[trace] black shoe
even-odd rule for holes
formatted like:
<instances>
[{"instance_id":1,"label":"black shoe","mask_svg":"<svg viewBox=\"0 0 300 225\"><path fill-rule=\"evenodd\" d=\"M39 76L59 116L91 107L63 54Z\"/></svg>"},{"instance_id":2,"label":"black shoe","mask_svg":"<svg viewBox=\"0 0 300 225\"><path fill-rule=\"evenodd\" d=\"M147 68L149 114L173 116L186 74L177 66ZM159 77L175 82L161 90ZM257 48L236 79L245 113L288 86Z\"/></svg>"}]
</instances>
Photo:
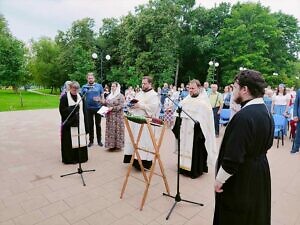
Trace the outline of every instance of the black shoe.
<instances>
[{"instance_id":1,"label":"black shoe","mask_svg":"<svg viewBox=\"0 0 300 225\"><path fill-rule=\"evenodd\" d=\"M144 169L148 169L148 170L150 169L152 165L152 161L142 160L142 164L144 168ZM134 159L133 166L134 167L138 170L141 171L141 168L137 159Z\"/></svg>"},{"instance_id":2,"label":"black shoe","mask_svg":"<svg viewBox=\"0 0 300 225\"><path fill-rule=\"evenodd\" d=\"M98 141L98 145L101 147L103 147L103 143L100 141L99 143Z\"/></svg>"},{"instance_id":3,"label":"black shoe","mask_svg":"<svg viewBox=\"0 0 300 225\"><path fill-rule=\"evenodd\" d=\"M297 153L299 150L291 150L290 153L293 154Z\"/></svg>"},{"instance_id":4,"label":"black shoe","mask_svg":"<svg viewBox=\"0 0 300 225\"><path fill-rule=\"evenodd\" d=\"M88 147L89 147L93 146L93 142L89 142Z\"/></svg>"},{"instance_id":5,"label":"black shoe","mask_svg":"<svg viewBox=\"0 0 300 225\"><path fill-rule=\"evenodd\" d=\"M123 163L130 163L132 156L133 155L124 155Z\"/></svg>"}]
</instances>

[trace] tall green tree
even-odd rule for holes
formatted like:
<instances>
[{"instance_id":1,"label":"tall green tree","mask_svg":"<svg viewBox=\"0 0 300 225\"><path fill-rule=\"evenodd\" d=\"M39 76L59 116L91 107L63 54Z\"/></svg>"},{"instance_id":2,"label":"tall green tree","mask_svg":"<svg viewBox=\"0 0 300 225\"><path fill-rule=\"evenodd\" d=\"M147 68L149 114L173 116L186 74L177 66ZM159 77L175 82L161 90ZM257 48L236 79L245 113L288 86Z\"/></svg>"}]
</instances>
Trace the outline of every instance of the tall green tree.
<instances>
[{"instance_id":1,"label":"tall green tree","mask_svg":"<svg viewBox=\"0 0 300 225\"><path fill-rule=\"evenodd\" d=\"M8 28L7 23L4 17L0 14L0 85L7 86L12 86L15 90L19 87L27 82L25 78L26 72L25 62L26 62L25 56L26 50L23 43L12 36Z\"/></svg>"},{"instance_id":2,"label":"tall green tree","mask_svg":"<svg viewBox=\"0 0 300 225\"><path fill-rule=\"evenodd\" d=\"M121 19L120 25L114 21L106 21L102 34L107 41L109 49L113 49L111 44L113 43L118 47L118 51L114 50L115 55L112 55L112 59L116 57L120 64L116 66L113 65L113 71L115 75L123 74L123 80L126 85L131 85L138 80L140 83L140 78L144 75L153 75L156 85L160 85L164 82L173 83L176 70L178 44L177 39L179 32L178 22L176 19L179 9L175 2L170 0L166 0L160 1L156 0L148 2L150 3L136 8L135 15L129 14ZM133 80L132 75L138 78ZM111 79L115 76L108 76ZM120 34L115 34L117 30Z\"/></svg>"},{"instance_id":3,"label":"tall green tree","mask_svg":"<svg viewBox=\"0 0 300 225\"><path fill-rule=\"evenodd\" d=\"M300 43L300 31L297 19L292 16L284 14L281 12L272 14L277 21L277 25L276 29L280 30L280 42L271 42L270 47L272 50L269 55L271 61L273 70L281 76L285 78L285 82L291 86L295 81L295 77L298 71L296 66L296 62L299 61ZM272 73L266 75L266 80L272 80ZM273 85L277 85L278 83L269 81Z\"/></svg>"},{"instance_id":4,"label":"tall green tree","mask_svg":"<svg viewBox=\"0 0 300 225\"><path fill-rule=\"evenodd\" d=\"M185 29L185 32L181 35L182 39L182 43L180 47L182 50L182 61L184 62L182 66L182 70L186 73L186 76L196 78L203 82L207 80L215 80L210 76L207 79L207 76L212 74L212 69L208 65L209 61L214 60L218 61L217 51L216 51L219 41L218 37L220 33L221 28L224 27L224 22L226 18L230 17L230 13L231 7L229 3L223 3L218 6L211 9L206 9L200 6L195 8L189 12L188 21L190 22L185 22L185 24L190 24L189 29ZM184 80L187 81L187 78Z\"/></svg>"},{"instance_id":5,"label":"tall green tree","mask_svg":"<svg viewBox=\"0 0 300 225\"><path fill-rule=\"evenodd\" d=\"M102 21L103 24L99 31L99 35L96 39L96 49L95 51L99 56L98 60L95 60L95 64L98 75L102 78L104 83L115 81L117 81L122 84L124 83L124 78L122 73L119 73L119 68L122 67L122 63L120 59L120 51L118 47L120 40L122 37L120 26L120 20L113 18L107 18ZM110 58L108 61L106 58L109 54ZM115 65L112 68L111 65ZM102 60L102 65L101 63Z\"/></svg>"},{"instance_id":6,"label":"tall green tree","mask_svg":"<svg viewBox=\"0 0 300 225\"><path fill-rule=\"evenodd\" d=\"M37 41L32 41L32 56L29 67L32 74L36 83L45 87L49 87L53 89L61 87L61 86L67 77L59 70L60 66L58 59L60 52L59 46L54 41L49 38L44 37Z\"/></svg>"},{"instance_id":7,"label":"tall green tree","mask_svg":"<svg viewBox=\"0 0 300 225\"><path fill-rule=\"evenodd\" d=\"M85 75L86 77L87 72L95 71L95 66L91 56L95 49L95 37L94 28L95 24L93 19L89 18L83 18L85 19L74 21L70 29L65 32L59 31L55 39L56 43L57 43L61 50L58 59L60 67L59 68L63 74L67 75L68 79L75 80L82 84L86 82Z\"/></svg>"},{"instance_id":8,"label":"tall green tree","mask_svg":"<svg viewBox=\"0 0 300 225\"><path fill-rule=\"evenodd\" d=\"M287 67L287 62L293 58L289 51L283 34L283 30L280 27L279 19L275 16L271 14L269 8L263 6L259 3L248 3L242 4L238 3L232 7L230 17L225 19L224 26L220 29L219 41L216 47L216 54L220 63L220 67L221 81L223 85L229 83L237 72L240 66L261 71L269 82L273 80L269 79L267 77L278 69L282 70Z\"/></svg>"}]
</instances>

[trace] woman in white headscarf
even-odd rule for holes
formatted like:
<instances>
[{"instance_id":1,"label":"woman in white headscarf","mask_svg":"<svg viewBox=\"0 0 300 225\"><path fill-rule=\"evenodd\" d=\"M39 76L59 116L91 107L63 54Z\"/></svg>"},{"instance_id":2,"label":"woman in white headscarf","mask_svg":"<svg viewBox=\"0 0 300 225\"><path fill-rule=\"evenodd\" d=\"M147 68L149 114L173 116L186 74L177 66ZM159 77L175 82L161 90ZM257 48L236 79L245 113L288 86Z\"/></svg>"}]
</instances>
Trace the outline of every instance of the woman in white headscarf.
<instances>
[{"instance_id":1,"label":"woman in white headscarf","mask_svg":"<svg viewBox=\"0 0 300 225\"><path fill-rule=\"evenodd\" d=\"M106 106L108 107L108 111L106 115L106 122L105 143L105 147L109 149L108 150L112 151L113 150L119 150L124 147L124 121L123 108L125 99L124 97L120 92L120 84L116 82L113 82L111 86L111 93L107 96L106 101Z\"/></svg>"}]
</instances>

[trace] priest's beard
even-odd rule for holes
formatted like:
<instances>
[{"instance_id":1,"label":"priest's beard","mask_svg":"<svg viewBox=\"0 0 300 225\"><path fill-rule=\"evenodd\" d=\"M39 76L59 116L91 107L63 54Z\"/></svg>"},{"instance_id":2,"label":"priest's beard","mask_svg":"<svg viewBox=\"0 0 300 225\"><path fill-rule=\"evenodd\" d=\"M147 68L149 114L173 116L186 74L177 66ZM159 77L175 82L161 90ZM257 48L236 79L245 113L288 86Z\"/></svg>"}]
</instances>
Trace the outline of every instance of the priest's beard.
<instances>
[{"instance_id":1,"label":"priest's beard","mask_svg":"<svg viewBox=\"0 0 300 225\"><path fill-rule=\"evenodd\" d=\"M241 104L243 101L242 97L239 95L233 100L238 104Z\"/></svg>"},{"instance_id":2,"label":"priest's beard","mask_svg":"<svg viewBox=\"0 0 300 225\"><path fill-rule=\"evenodd\" d=\"M142 91L145 92L147 92L151 90L153 88L149 87L145 88L142 87Z\"/></svg>"},{"instance_id":3,"label":"priest's beard","mask_svg":"<svg viewBox=\"0 0 300 225\"><path fill-rule=\"evenodd\" d=\"M198 97L199 95L199 93L195 93L190 96L192 97L195 98L193 97Z\"/></svg>"}]
</instances>

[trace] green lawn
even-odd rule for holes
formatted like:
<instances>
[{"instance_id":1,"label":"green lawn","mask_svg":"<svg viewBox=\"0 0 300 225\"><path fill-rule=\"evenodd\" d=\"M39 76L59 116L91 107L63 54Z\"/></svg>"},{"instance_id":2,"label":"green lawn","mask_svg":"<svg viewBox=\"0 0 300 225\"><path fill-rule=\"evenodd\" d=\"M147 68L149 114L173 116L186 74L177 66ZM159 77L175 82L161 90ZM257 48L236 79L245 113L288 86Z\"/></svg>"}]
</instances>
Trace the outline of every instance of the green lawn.
<instances>
[{"instance_id":1,"label":"green lawn","mask_svg":"<svg viewBox=\"0 0 300 225\"><path fill-rule=\"evenodd\" d=\"M40 94L33 93L26 91L21 91L21 95L23 100L23 107L21 106L21 102L20 93L17 93L12 90L0 90L0 112L5 111L27 110L32 109L40 109L53 108L57 108L59 105L59 95L53 96L40 95Z\"/></svg>"}]
</instances>

